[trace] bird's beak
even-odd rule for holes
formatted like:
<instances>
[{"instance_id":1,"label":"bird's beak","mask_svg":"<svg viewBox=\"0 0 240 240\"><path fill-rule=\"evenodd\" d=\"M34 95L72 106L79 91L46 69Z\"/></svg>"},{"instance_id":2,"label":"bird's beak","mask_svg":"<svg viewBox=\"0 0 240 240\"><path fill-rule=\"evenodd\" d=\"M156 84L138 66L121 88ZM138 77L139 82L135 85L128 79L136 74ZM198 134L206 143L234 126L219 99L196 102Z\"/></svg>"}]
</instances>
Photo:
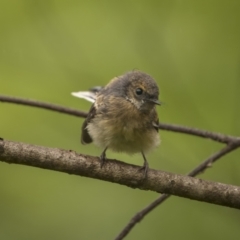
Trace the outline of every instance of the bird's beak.
<instances>
[{"instance_id":1,"label":"bird's beak","mask_svg":"<svg viewBox=\"0 0 240 240\"><path fill-rule=\"evenodd\" d=\"M157 105L161 105L161 102L159 100L155 99L148 99L148 101L153 103Z\"/></svg>"}]
</instances>

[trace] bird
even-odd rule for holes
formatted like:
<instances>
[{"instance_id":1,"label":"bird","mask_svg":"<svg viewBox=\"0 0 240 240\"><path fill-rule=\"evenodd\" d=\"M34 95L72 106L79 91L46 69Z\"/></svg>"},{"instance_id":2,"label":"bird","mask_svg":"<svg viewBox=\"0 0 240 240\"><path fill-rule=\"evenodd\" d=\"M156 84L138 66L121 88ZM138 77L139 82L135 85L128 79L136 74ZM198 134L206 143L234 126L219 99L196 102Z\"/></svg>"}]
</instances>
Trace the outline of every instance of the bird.
<instances>
[{"instance_id":1,"label":"bird","mask_svg":"<svg viewBox=\"0 0 240 240\"><path fill-rule=\"evenodd\" d=\"M93 143L104 150L100 154L101 166L102 168L106 159L106 151L109 149L115 152L123 152L129 154L141 153L144 161L143 165L140 169L144 170L144 178L146 178L149 169L149 165L147 160L145 154L156 147L160 144L160 137L158 131L159 118L156 109L156 105L162 105L158 98L159 98L159 89L155 80L148 74L138 70L134 70L114 78L104 87L96 87L87 92L73 92L72 95L78 97L83 98L93 103L86 118L82 124L81 135L81 143L86 144Z\"/></svg>"}]
</instances>

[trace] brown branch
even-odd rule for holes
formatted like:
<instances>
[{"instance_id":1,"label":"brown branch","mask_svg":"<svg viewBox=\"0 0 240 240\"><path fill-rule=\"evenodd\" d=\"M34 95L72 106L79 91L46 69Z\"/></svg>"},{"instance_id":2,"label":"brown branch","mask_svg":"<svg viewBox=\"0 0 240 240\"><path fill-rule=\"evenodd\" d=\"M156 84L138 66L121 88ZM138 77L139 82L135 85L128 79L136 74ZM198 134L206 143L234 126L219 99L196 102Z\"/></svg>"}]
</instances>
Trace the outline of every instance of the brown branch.
<instances>
[{"instance_id":1,"label":"brown branch","mask_svg":"<svg viewBox=\"0 0 240 240\"><path fill-rule=\"evenodd\" d=\"M207 131L198 129L181 126L172 124L168 124L160 123L159 126L160 129L170 131L188 134L200 137L207 138L211 139L215 141L228 144L228 146L219 152L215 154L189 173L189 176L195 176L199 173L205 169L215 161L224 155L240 146L238 145L240 138L236 137ZM31 100L24 99L5 96L0 96L0 101L25 105L37 107L68 114L79 117L86 117L88 113L68 108L52 104ZM116 239L121 239L128 234L131 229L136 225L136 223L141 221L146 215L160 204L170 196L170 194L162 194L161 196L148 206L144 209L135 215L129 223L122 231ZM127 186L134 187L139 187L140 189L144 189L144 184L141 186L134 186L130 184ZM109 180L107 179L98 178L107 181ZM123 163L118 163L119 164L125 164ZM123 184L125 183L117 182ZM182 196L177 194L175 195ZM111 179L108 181L112 181Z\"/></svg>"},{"instance_id":2,"label":"brown branch","mask_svg":"<svg viewBox=\"0 0 240 240\"><path fill-rule=\"evenodd\" d=\"M17 104L28 106L36 107L54 111L71 115L81 117L86 117L87 115L87 113L86 112L73 109L54 104L47 103L29 99L27 99L12 97L8 96L0 95L0 102L14 103Z\"/></svg>"},{"instance_id":3,"label":"brown branch","mask_svg":"<svg viewBox=\"0 0 240 240\"><path fill-rule=\"evenodd\" d=\"M228 144L234 140L240 139L240 138L236 137L208 131L204 130L177 125L172 124L160 123L159 125L159 129L176 132L192 135L204 138L208 138L218 142L224 143ZM3 102L13 103L18 104L36 107L43 108L49 110L55 111L79 117L85 117L87 116L87 112L85 112L65 107L53 104L42 102L37 101L35 100L25 99L13 97L8 96L0 95L0 101Z\"/></svg>"},{"instance_id":4,"label":"brown branch","mask_svg":"<svg viewBox=\"0 0 240 240\"><path fill-rule=\"evenodd\" d=\"M159 126L160 129L169 131L187 134L196 136L204 138L208 138L221 143L226 143L226 144L230 143L235 140L240 138L238 137L226 135L220 133L212 132L195 128L194 128L183 126L172 124L168 124L160 123Z\"/></svg>"},{"instance_id":5,"label":"brown branch","mask_svg":"<svg viewBox=\"0 0 240 240\"><path fill-rule=\"evenodd\" d=\"M140 167L115 160L107 161L102 169L100 166L100 161L98 157L87 156L71 151L63 150L55 148L49 148L22 143L13 142L0 139L0 160L9 163L20 164L68 173L102 180L120 184L133 188L138 188L142 190L149 190L161 193L170 194L194 200L202 201L214 204L240 209L240 187L219 183L207 181L191 177L155 170L149 170L147 179L143 180L143 174L140 170ZM240 144L238 141L238 147Z\"/></svg>"},{"instance_id":6,"label":"brown branch","mask_svg":"<svg viewBox=\"0 0 240 240\"><path fill-rule=\"evenodd\" d=\"M128 234L133 228L136 224L143 220L143 218L172 195L169 194L163 194L146 207L136 214L134 216L130 221L119 234L115 239L116 240L120 240L127 236ZM187 174L187 176L191 176L193 177L199 174L205 170L212 165L212 163L218 160L222 157L228 153L229 153L239 147L239 142L232 142L232 143L228 145L208 158Z\"/></svg>"},{"instance_id":7,"label":"brown branch","mask_svg":"<svg viewBox=\"0 0 240 240\"><path fill-rule=\"evenodd\" d=\"M129 222L123 229L115 239L116 240L120 240L127 236L129 233L133 228L138 223L149 213L153 210L163 202L171 196L172 195L166 194L161 194L161 196L155 200L150 204L139 212L135 214Z\"/></svg>"}]
</instances>

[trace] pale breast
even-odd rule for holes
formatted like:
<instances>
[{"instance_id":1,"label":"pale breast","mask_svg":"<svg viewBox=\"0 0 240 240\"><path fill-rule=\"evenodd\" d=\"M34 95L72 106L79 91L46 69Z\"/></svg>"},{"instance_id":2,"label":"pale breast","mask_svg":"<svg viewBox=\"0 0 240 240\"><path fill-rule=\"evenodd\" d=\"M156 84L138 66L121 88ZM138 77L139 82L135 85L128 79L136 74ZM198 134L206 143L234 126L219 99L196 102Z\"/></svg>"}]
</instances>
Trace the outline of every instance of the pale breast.
<instances>
[{"instance_id":1,"label":"pale breast","mask_svg":"<svg viewBox=\"0 0 240 240\"><path fill-rule=\"evenodd\" d=\"M102 118L102 116L96 116L95 118L87 127L90 135L96 145L102 148L108 147L114 151L130 153L134 153L142 151L146 152L159 145L160 141L159 135L157 131L153 127L149 127L149 122L147 123L141 119L141 121L137 121L134 119L129 119L116 117L108 118Z\"/></svg>"}]
</instances>

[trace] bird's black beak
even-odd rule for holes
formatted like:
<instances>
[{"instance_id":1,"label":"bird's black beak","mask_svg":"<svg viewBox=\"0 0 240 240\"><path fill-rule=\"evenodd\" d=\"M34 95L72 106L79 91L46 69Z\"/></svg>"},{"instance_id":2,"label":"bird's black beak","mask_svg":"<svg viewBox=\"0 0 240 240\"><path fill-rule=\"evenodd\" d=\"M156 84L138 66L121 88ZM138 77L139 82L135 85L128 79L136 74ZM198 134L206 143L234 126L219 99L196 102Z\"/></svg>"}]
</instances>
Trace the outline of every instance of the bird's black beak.
<instances>
[{"instance_id":1,"label":"bird's black beak","mask_svg":"<svg viewBox=\"0 0 240 240\"><path fill-rule=\"evenodd\" d=\"M146 101L148 101L157 105L161 105L161 102L159 100L155 99L149 99Z\"/></svg>"}]
</instances>

